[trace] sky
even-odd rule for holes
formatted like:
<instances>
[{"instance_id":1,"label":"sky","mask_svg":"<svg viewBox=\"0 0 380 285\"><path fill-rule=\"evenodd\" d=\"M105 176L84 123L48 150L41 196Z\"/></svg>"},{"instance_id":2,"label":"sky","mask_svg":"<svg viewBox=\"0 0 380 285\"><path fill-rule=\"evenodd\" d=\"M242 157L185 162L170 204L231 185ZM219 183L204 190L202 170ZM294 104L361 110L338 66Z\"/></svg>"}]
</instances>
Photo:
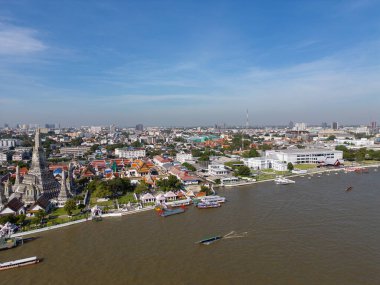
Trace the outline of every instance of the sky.
<instances>
[{"instance_id":1,"label":"sky","mask_svg":"<svg viewBox=\"0 0 380 285\"><path fill-rule=\"evenodd\" d=\"M139 123L152 126L185 126L221 124L234 125L245 125L247 108L250 125L286 124L290 121L314 124L337 121L343 124L367 124L371 121L380 121L380 1L363 0L325 1L266 1L232 0L168 1L164 0L108 1L70 0L61 1L21 0L0 0L0 124L33 123L59 123L63 126L106 125L134 126Z\"/></svg>"}]
</instances>

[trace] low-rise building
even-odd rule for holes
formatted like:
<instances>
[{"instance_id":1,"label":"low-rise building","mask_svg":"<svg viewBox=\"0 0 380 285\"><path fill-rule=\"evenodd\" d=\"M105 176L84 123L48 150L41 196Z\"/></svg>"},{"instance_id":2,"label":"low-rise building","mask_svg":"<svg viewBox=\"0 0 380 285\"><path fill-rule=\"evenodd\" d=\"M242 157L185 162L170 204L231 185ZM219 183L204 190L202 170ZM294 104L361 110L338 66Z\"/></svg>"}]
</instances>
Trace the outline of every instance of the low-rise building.
<instances>
[{"instance_id":1,"label":"low-rise building","mask_svg":"<svg viewBox=\"0 0 380 285\"><path fill-rule=\"evenodd\" d=\"M145 149L141 148L116 148L115 151L115 156L116 156L120 158L126 158L131 159L142 158L146 156L146 152Z\"/></svg>"},{"instance_id":2,"label":"low-rise building","mask_svg":"<svg viewBox=\"0 0 380 285\"><path fill-rule=\"evenodd\" d=\"M226 169L224 165L220 164L210 164L208 167L208 173L211 175L219 176L222 175L226 175L228 174L228 170Z\"/></svg>"},{"instance_id":3,"label":"low-rise building","mask_svg":"<svg viewBox=\"0 0 380 285\"><path fill-rule=\"evenodd\" d=\"M176 161L178 161L182 163L189 162L194 162L193 157L191 153L187 153L181 152L182 153L177 153L176 156Z\"/></svg>"}]
</instances>

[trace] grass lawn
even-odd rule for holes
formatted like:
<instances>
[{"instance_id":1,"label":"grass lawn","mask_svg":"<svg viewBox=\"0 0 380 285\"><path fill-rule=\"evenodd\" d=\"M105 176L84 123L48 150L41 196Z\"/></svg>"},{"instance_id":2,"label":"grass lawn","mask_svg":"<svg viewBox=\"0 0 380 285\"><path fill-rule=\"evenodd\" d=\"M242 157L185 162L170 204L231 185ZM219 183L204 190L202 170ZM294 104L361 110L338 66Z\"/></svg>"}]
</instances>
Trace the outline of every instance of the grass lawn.
<instances>
[{"instance_id":1,"label":"grass lawn","mask_svg":"<svg viewBox=\"0 0 380 285\"><path fill-rule=\"evenodd\" d=\"M133 193L127 193L127 194L119 198L118 199L119 204L127 204L128 202L135 203L137 202L134 197Z\"/></svg>"},{"instance_id":2,"label":"grass lawn","mask_svg":"<svg viewBox=\"0 0 380 285\"><path fill-rule=\"evenodd\" d=\"M114 201L115 200L111 199L108 201L101 202L97 202L97 198L96 197L92 197L91 199L90 197L90 205L92 206L96 205L100 206L104 206L113 207L114 205Z\"/></svg>"},{"instance_id":3,"label":"grass lawn","mask_svg":"<svg viewBox=\"0 0 380 285\"><path fill-rule=\"evenodd\" d=\"M243 162L241 161L228 161L230 162L225 162L224 165L232 168L233 169L237 168L238 167L234 166L234 164L243 165Z\"/></svg>"},{"instance_id":4,"label":"grass lawn","mask_svg":"<svg viewBox=\"0 0 380 285\"><path fill-rule=\"evenodd\" d=\"M276 175L275 173L271 174L267 174L263 173L257 176L256 177L257 181L267 180L269 179L273 179L277 176Z\"/></svg>"},{"instance_id":5,"label":"grass lawn","mask_svg":"<svg viewBox=\"0 0 380 285\"><path fill-rule=\"evenodd\" d=\"M367 165L376 164L380 164L380 161L372 160L365 160L359 163L362 163L360 164Z\"/></svg>"},{"instance_id":6,"label":"grass lawn","mask_svg":"<svg viewBox=\"0 0 380 285\"><path fill-rule=\"evenodd\" d=\"M305 170L317 168L317 164L294 164L294 169Z\"/></svg>"}]
</instances>

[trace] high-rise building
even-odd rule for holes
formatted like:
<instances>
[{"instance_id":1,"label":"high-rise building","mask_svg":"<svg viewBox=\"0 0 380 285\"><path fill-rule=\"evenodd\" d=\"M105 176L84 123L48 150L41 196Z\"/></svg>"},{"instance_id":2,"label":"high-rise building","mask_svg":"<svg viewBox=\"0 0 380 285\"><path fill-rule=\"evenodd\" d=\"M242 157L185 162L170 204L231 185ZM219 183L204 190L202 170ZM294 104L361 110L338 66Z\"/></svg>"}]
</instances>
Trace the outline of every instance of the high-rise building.
<instances>
[{"instance_id":1,"label":"high-rise building","mask_svg":"<svg viewBox=\"0 0 380 285\"><path fill-rule=\"evenodd\" d=\"M293 129L293 130L298 131L302 131L306 130L307 126L306 123L296 123Z\"/></svg>"},{"instance_id":2,"label":"high-rise building","mask_svg":"<svg viewBox=\"0 0 380 285\"><path fill-rule=\"evenodd\" d=\"M293 129L294 128L294 124L293 121L290 121L288 125L289 130L290 129Z\"/></svg>"},{"instance_id":3,"label":"high-rise building","mask_svg":"<svg viewBox=\"0 0 380 285\"><path fill-rule=\"evenodd\" d=\"M135 130L138 131L143 131L143 124L137 124Z\"/></svg>"},{"instance_id":4,"label":"high-rise building","mask_svg":"<svg viewBox=\"0 0 380 285\"><path fill-rule=\"evenodd\" d=\"M328 128L328 124L325 122L324 121L321 125L321 127L325 129Z\"/></svg>"},{"instance_id":5,"label":"high-rise building","mask_svg":"<svg viewBox=\"0 0 380 285\"><path fill-rule=\"evenodd\" d=\"M339 127L338 122L333 122L331 126L331 127L333 130L337 130Z\"/></svg>"}]
</instances>

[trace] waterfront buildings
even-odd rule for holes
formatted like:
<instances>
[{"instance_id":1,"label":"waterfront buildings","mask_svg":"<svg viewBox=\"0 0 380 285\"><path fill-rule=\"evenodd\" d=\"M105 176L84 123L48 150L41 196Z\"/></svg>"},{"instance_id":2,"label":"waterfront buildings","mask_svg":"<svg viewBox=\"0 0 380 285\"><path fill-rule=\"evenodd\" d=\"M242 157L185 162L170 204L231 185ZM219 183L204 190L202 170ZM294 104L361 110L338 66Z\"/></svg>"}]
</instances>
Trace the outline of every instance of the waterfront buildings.
<instances>
[{"instance_id":1,"label":"waterfront buildings","mask_svg":"<svg viewBox=\"0 0 380 285\"><path fill-rule=\"evenodd\" d=\"M334 160L343 160L343 152L338 150L320 149L290 149L292 150L286 149L288 150L270 150L265 152L265 157L269 159L279 160L286 163L290 162L294 164L316 164L321 162L325 162L327 159Z\"/></svg>"}]
</instances>

